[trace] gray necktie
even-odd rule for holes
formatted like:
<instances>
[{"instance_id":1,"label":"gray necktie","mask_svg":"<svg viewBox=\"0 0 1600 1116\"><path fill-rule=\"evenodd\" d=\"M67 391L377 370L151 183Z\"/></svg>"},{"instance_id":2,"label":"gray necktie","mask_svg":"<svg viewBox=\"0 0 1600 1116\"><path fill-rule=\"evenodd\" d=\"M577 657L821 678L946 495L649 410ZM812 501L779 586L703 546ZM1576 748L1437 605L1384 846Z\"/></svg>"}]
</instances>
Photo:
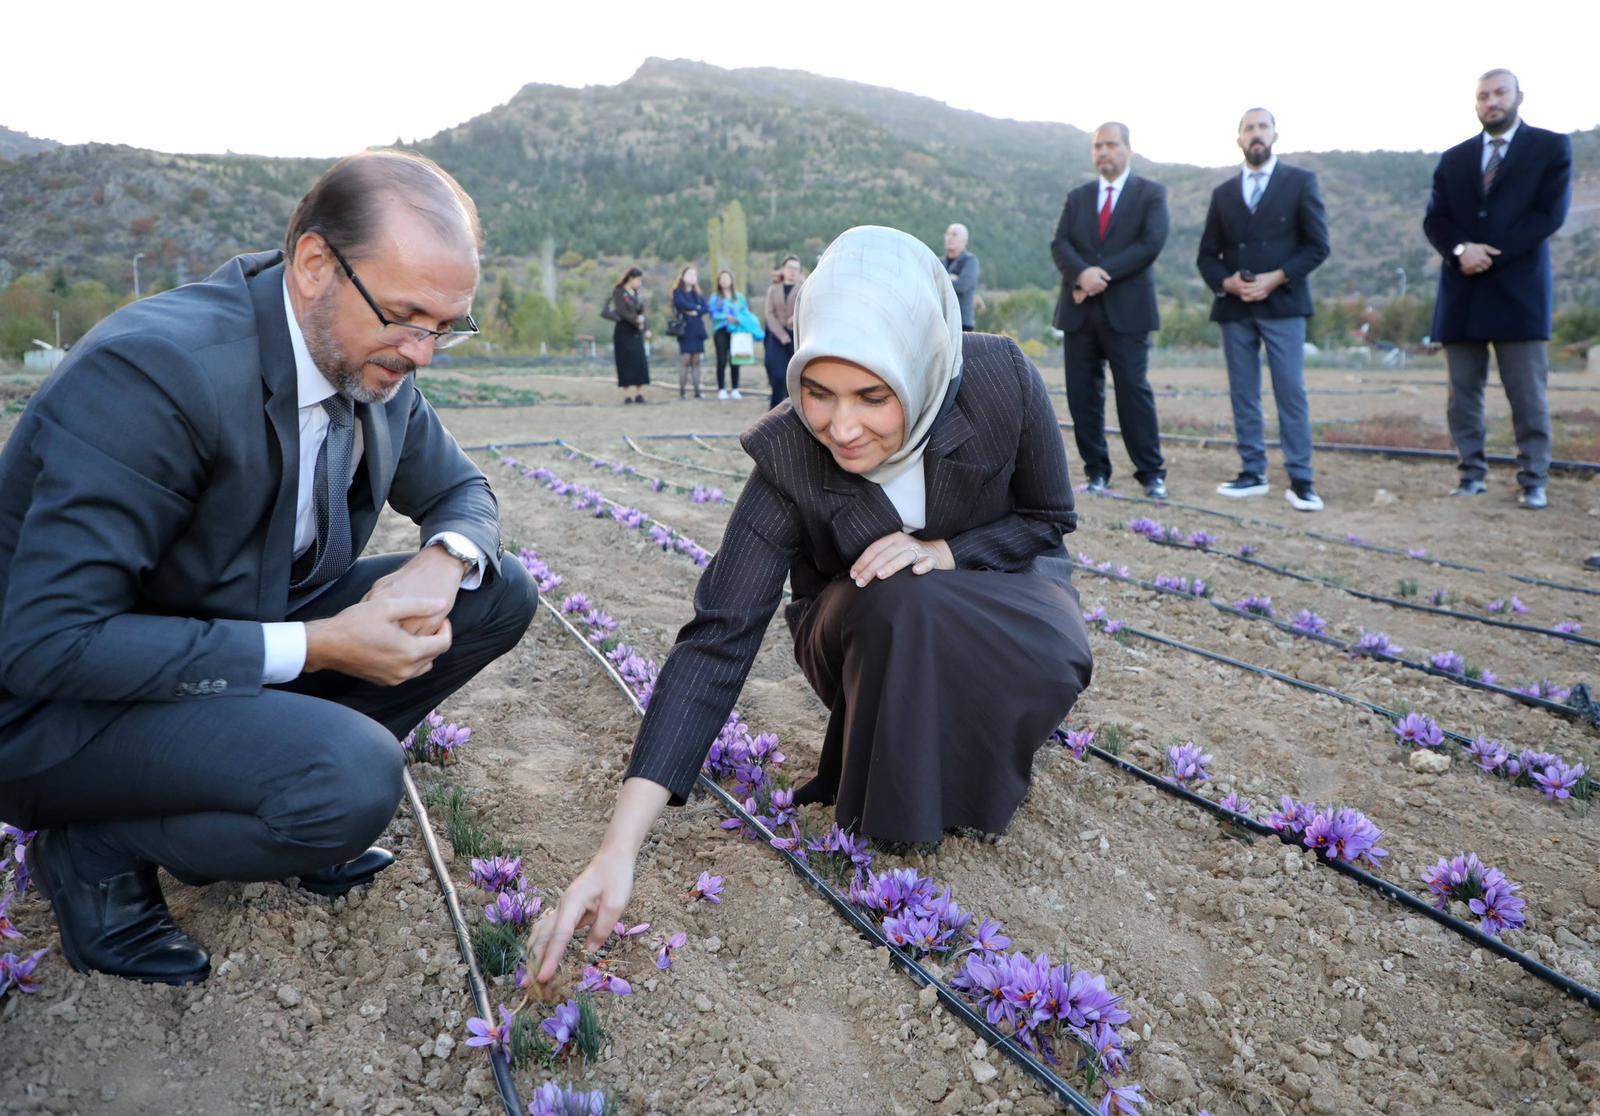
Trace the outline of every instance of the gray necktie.
<instances>
[{"instance_id":1,"label":"gray necktie","mask_svg":"<svg viewBox=\"0 0 1600 1116\"><path fill-rule=\"evenodd\" d=\"M301 597L342 575L350 566L352 543L348 504L348 492L351 480L354 445L353 406L347 398L337 394L322 401L331 422L316 461L313 484L313 493L317 535L312 566L308 573L290 586L292 597Z\"/></svg>"},{"instance_id":2,"label":"gray necktie","mask_svg":"<svg viewBox=\"0 0 1600 1116\"><path fill-rule=\"evenodd\" d=\"M1507 141L1502 138L1491 138L1489 142L1491 149L1491 154L1483 172L1483 187L1485 194L1491 189L1502 163L1503 149Z\"/></svg>"},{"instance_id":3,"label":"gray necktie","mask_svg":"<svg viewBox=\"0 0 1600 1116\"><path fill-rule=\"evenodd\" d=\"M1248 208L1253 214L1256 210L1264 190L1263 180L1264 172L1255 171L1248 174L1251 181L1251 190L1248 202Z\"/></svg>"}]
</instances>

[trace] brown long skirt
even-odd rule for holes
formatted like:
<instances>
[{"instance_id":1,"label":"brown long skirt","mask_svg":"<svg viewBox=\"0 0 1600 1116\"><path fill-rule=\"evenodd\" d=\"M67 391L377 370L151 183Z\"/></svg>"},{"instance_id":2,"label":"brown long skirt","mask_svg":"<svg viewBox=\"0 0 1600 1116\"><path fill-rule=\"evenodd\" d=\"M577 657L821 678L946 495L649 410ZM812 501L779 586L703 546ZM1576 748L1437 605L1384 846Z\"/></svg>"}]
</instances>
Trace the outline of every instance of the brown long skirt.
<instances>
[{"instance_id":1,"label":"brown long skirt","mask_svg":"<svg viewBox=\"0 0 1600 1116\"><path fill-rule=\"evenodd\" d=\"M816 778L797 791L797 801L835 803L838 824L879 840L934 843L955 826L996 834L1005 832L1029 785L1033 756L1091 680L1092 657L1074 589L1038 573L958 570L916 576L906 571L859 589L846 577L830 583L798 620L794 630L796 661L831 713Z\"/></svg>"}]
</instances>

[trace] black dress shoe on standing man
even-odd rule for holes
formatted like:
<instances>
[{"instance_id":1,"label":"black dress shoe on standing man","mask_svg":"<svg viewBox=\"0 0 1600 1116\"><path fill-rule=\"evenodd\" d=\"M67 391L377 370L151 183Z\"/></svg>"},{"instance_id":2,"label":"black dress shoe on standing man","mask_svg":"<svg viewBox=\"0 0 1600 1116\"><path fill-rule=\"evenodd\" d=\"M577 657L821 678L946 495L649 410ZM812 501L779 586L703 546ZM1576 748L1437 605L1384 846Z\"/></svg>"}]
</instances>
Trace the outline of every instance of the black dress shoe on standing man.
<instances>
[{"instance_id":1,"label":"black dress shoe on standing man","mask_svg":"<svg viewBox=\"0 0 1600 1116\"><path fill-rule=\"evenodd\" d=\"M27 863L54 911L66 960L79 972L98 971L143 982L183 985L204 981L210 972L208 954L173 922L157 882L155 865L144 866L99 880L89 880L78 875L63 831L42 829L29 845Z\"/></svg>"},{"instance_id":2,"label":"black dress shoe on standing man","mask_svg":"<svg viewBox=\"0 0 1600 1116\"><path fill-rule=\"evenodd\" d=\"M1163 478L1155 478L1144 485L1144 491L1147 498L1158 500L1167 500L1168 492Z\"/></svg>"},{"instance_id":3,"label":"black dress shoe on standing man","mask_svg":"<svg viewBox=\"0 0 1600 1116\"><path fill-rule=\"evenodd\" d=\"M1085 491L1092 494L1104 492L1108 488L1109 482L1108 478L1094 475L1089 475L1086 480Z\"/></svg>"}]
</instances>

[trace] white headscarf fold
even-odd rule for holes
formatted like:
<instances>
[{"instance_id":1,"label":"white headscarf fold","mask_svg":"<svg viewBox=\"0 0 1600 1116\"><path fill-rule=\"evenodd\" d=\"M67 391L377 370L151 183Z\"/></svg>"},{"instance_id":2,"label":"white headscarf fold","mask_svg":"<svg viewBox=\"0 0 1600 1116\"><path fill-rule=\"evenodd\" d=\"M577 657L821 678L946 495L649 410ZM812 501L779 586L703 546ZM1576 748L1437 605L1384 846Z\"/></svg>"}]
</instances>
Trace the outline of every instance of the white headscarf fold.
<instances>
[{"instance_id":1,"label":"white headscarf fold","mask_svg":"<svg viewBox=\"0 0 1600 1116\"><path fill-rule=\"evenodd\" d=\"M820 358L844 359L869 370L893 390L904 410L906 433L901 447L863 477L882 486L920 463L931 428L962 368L962 334L959 304L945 267L927 246L907 233L881 226L857 226L836 237L800 290L794 317L795 352L787 368L787 383L795 412L811 431L800 402L800 380L807 363Z\"/></svg>"}]
</instances>

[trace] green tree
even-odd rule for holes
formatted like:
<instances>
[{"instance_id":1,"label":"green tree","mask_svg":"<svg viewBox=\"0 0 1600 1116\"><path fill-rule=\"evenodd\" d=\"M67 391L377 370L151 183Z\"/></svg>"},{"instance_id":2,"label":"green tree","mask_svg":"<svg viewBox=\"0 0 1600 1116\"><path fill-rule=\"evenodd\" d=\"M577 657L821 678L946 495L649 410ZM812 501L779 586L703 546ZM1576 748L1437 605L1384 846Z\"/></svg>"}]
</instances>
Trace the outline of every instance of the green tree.
<instances>
[{"instance_id":1,"label":"green tree","mask_svg":"<svg viewBox=\"0 0 1600 1116\"><path fill-rule=\"evenodd\" d=\"M714 289L717 275L723 266L722 221L720 216L714 215L707 220L707 268L709 275L702 280L702 289Z\"/></svg>"},{"instance_id":2,"label":"green tree","mask_svg":"<svg viewBox=\"0 0 1600 1116\"><path fill-rule=\"evenodd\" d=\"M748 256L749 252L747 219L742 204L734 198L724 208L722 216L721 256L722 260L721 266L733 272L736 289L742 289L749 279ZM715 271L711 280L715 284Z\"/></svg>"}]
</instances>

